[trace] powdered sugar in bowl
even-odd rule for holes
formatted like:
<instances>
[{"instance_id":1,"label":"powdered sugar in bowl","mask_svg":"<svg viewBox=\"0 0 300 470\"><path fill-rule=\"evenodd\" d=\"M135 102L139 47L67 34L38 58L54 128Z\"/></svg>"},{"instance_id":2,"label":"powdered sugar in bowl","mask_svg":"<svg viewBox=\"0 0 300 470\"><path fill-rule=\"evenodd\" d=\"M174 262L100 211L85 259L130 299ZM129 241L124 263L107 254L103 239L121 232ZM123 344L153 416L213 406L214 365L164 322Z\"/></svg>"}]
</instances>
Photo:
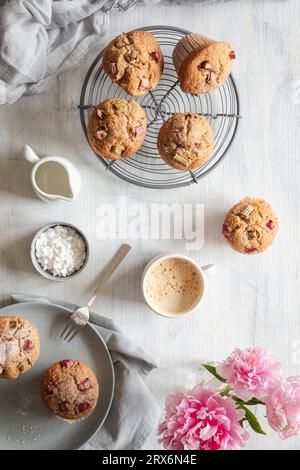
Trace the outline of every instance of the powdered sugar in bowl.
<instances>
[{"instance_id":1,"label":"powdered sugar in bowl","mask_svg":"<svg viewBox=\"0 0 300 470\"><path fill-rule=\"evenodd\" d=\"M79 228L71 224L67 224L63 222L58 222L44 226L37 232L32 241L31 246L31 259L34 266L38 273L49 280L58 281L63 281L71 279L84 270L89 258L89 246L87 238Z\"/></svg>"}]
</instances>

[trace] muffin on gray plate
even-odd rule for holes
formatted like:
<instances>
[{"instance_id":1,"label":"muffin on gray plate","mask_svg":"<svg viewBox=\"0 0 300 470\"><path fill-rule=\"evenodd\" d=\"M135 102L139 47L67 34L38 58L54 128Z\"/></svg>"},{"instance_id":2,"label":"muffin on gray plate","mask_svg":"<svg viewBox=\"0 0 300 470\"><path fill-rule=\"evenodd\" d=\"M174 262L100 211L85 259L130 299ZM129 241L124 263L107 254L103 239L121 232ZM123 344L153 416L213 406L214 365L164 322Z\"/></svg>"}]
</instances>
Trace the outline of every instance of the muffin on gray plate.
<instances>
[{"instance_id":1,"label":"muffin on gray plate","mask_svg":"<svg viewBox=\"0 0 300 470\"><path fill-rule=\"evenodd\" d=\"M23 318L14 316L7 316L3 317L0 317L0 378L15 379L28 371L34 366L40 355L40 341L37 329L33 324Z\"/></svg>"},{"instance_id":2,"label":"muffin on gray plate","mask_svg":"<svg viewBox=\"0 0 300 470\"><path fill-rule=\"evenodd\" d=\"M75 423L86 419L94 410L97 404L99 393L99 385L96 377L91 368L79 360L65 359L50 366L43 376L41 388L41 396L42 400L47 407L56 417L64 420L70 423Z\"/></svg>"}]
</instances>

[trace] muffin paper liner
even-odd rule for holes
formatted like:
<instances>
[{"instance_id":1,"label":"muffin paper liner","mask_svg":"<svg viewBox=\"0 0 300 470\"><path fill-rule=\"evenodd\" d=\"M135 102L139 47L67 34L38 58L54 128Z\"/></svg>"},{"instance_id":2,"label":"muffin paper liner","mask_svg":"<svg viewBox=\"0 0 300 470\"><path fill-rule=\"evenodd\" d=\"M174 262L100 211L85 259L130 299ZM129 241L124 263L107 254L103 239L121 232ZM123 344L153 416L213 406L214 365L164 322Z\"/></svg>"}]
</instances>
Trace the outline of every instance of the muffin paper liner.
<instances>
[{"instance_id":1,"label":"muffin paper liner","mask_svg":"<svg viewBox=\"0 0 300 470\"><path fill-rule=\"evenodd\" d=\"M216 42L210 38L196 33L190 33L179 41L174 49L173 54L173 61L177 74L178 74L181 66L186 57L190 54L196 49L202 49L200 48Z\"/></svg>"}]
</instances>

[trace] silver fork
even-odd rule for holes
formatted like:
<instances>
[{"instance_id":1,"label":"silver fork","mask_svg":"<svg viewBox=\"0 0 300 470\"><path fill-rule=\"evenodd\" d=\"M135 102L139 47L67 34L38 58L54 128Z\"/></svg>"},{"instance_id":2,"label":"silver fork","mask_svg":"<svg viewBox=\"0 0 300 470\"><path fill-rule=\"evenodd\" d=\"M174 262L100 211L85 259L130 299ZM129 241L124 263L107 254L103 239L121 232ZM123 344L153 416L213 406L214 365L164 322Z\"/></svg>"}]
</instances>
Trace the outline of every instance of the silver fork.
<instances>
[{"instance_id":1,"label":"silver fork","mask_svg":"<svg viewBox=\"0 0 300 470\"><path fill-rule=\"evenodd\" d=\"M101 275L97 286L94 291L93 294L85 306L77 308L72 314L68 322L65 327L60 334L60 338L64 337L63 339L69 342L73 340L78 333L79 329L87 324L89 320L89 309L104 286L116 270L123 260L127 255L132 248L127 244L123 244L120 248L109 263L105 270Z\"/></svg>"}]
</instances>

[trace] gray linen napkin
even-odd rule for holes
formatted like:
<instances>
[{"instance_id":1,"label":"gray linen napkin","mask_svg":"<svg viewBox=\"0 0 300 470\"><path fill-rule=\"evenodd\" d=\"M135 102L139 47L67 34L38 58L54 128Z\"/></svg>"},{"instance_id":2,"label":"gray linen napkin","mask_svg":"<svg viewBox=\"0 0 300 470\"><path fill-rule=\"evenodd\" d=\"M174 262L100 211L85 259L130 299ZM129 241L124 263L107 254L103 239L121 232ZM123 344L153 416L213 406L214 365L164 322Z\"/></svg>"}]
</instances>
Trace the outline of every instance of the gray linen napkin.
<instances>
[{"instance_id":1,"label":"gray linen napkin","mask_svg":"<svg viewBox=\"0 0 300 470\"><path fill-rule=\"evenodd\" d=\"M57 75L77 65L87 58L89 53L100 48L100 38L106 34L109 23L109 11L125 11L137 5L151 6L161 0L24 0L0 0L0 104L10 104L15 102L23 95L31 95L45 91L54 81ZM193 3L201 3L226 0L170 0L171 2L184 4Z\"/></svg>"},{"instance_id":2,"label":"gray linen napkin","mask_svg":"<svg viewBox=\"0 0 300 470\"><path fill-rule=\"evenodd\" d=\"M157 426L160 414L160 410L154 398L150 392L144 380L146 375L158 365L150 353L137 345L121 330L116 326L112 320L91 312L90 317L90 322L97 327L109 350L113 360L115 375L115 392L113 402L108 416L100 431L88 444L84 449L91 450L137 450L141 448ZM27 295L12 294L11 298L14 303L29 302L36 302L54 305L68 309L71 313L77 306L57 299Z\"/></svg>"}]
</instances>

